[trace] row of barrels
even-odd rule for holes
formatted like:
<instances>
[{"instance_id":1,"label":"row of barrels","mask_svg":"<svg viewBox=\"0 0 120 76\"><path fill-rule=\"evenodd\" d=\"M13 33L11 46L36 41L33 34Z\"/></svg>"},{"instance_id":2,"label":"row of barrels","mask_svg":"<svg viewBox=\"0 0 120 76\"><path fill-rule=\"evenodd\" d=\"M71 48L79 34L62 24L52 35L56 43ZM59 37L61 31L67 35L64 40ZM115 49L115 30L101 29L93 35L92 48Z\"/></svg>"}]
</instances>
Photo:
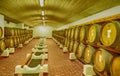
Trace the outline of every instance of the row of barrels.
<instances>
[{"instance_id":1,"label":"row of barrels","mask_svg":"<svg viewBox=\"0 0 120 76\"><path fill-rule=\"evenodd\" d=\"M3 30L1 26L0 28L0 38L2 38L3 34Z\"/></svg>"},{"instance_id":2,"label":"row of barrels","mask_svg":"<svg viewBox=\"0 0 120 76\"><path fill-rule=\"evenodd\" d=\"M66 29L65 33L66 32L65 36L66 34L66 38L79 41L79 42L94 43L100 43L100 44L105 46L108 47L109 47L116 50L120 50L120 22L116 21L110 21L112 22L108 22L100 24L95 24L80 26L73 27Z\"/></svg>"},{"instance_id":3,"label":"row of barrels","mask_svg":"<svg viewBox=\"0 0 120 76\"><path fill-rule=\"evenodd\" d=\"M62 30L53 30L52 33L56 35L58 35L63 37L67 36L65 34L65 30L64 29Z\"/></svg>"},{"instance_id":4,"label":"row of barrels","mask_svg":"<svg viewBox=\"0 0 120 76\"><path fill-rule=\"evenodd\" d=\"M32 30L28 30L24 29L16 28L4 27L4 33L5 37L10 36L18 36L28 34L32 34L33 31Z\"/></svg>"},{"instance_id":5,"label":"row of barrels","mask_svg":"<svg viewBox=\"0 0 120 76\"><path fill-rule=\"evenodd\" d=\"M115 54L117 55L115 55L111 53L110 53L106 50L102 48L97 47L99 48L97 48L90 45L86 45L82 43L78 43L77 41L70 40L72 41L68 40L68 42L66 44L68 48L68 50L71 50L69 51L74 52L77 58L83 61L87 64L91 64L95 67L93 68L100 73L101 73L106 76L119 76L120 74L120 66L119 68L120 62L120 55Z\"/></svg>"},{"instance_id":6,"label":"row of barrels","mask_svg":"<svg viewBox=\"0 0 120 76\"><path fill-rule=\"evenodd\" d=\"M2 29L2 27L0 27L0 37L2 37L4 33L4 38L1 38L0 41L0 54L4 52L3 51L7 48L14 48L19 46L19 44L24 44L25 42L26 41L30 39L31 38L32 38L33 31L32 30L28 30L24 29L16 28L5 27ZM3 30L4 29L4 32Z\"/></svg>"},{"instance_id":7,"label":"row of barrels","mask_svg":"<svg viewBox=\"0 0 120 76\"><path fill-rule=\"evenodd\" d=\"M90 44L92 43L94 44L99 43L104 46L107 47L111 47L115 51L119 52L120 48L120 43L119 41L120 37L119 33L120 27L120 23L117 21L108 21L110 22L106 22L95 24L87 25L71 27L67 29L64 29L65 35L65 42L64 46L67 47L70 52L74 52L75 53L77 58L80 59L84 60L87 64L91 64L95 66L94 67L97 71L101 73L106 73L104 74L108 73L108 74L104 76L119 76L120 74L120 67L119 69L120 61L120 57L118 52L118 54L112 53L112 54L106 50L102 48L101 47L96 45L98 47L94 47L90 45L85 45L84 43ZM60 40L56 38L58 37L54 38L57 39L59 42ZM59 35L59 33L55 33L58 35Z\"/></svg>"},{"instance_id":8,"label":"row of barrels","mask_svg":"<svg viewBox=\"0 0 120 76\"><path fill-rule=\"evenodd\" d=\"M30 36L18 36L20 37L9 38L5 38L0 40L0 54L7 48L15 48L19 46L19 44L25 44L23 43L32 37Z\"/></svg>"},{"instance_id":9,"label":"row of barrels","mask_svg":"<svg viewBox=\"0 0 120 76\"><path fill-rule=\"evenodd\" d=\"M59 44L60 42L63 46L65 42L65 38L60 35L61 36L54 34L52 34L52 38L53 36L58 42L59 40Z\"/></svg>"}]
</instances>

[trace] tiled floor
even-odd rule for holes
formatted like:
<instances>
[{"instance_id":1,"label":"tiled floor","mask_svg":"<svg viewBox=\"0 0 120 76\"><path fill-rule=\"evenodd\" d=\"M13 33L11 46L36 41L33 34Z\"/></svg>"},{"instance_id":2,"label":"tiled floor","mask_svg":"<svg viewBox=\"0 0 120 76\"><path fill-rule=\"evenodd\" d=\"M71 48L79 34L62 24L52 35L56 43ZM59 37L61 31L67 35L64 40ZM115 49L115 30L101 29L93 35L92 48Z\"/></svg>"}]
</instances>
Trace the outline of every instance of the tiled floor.
<instances>
[{"instance_id":1,"label":"tiled floor","mask_svg":"<svg viewBox=\"0 0 120 76\"><path fill-rule=\"evenodd\" d=\"M59 48L53 40L49 39L50 40L47 40L48 49L49 53L48 64L49 62L49 76L82 76L82 70L83 72L82 67L82 63L81 63L77 60L73 61L69 60L68 55L68 53L64 53L63 54L62 49Z\"/></svg>"}]
</instances>

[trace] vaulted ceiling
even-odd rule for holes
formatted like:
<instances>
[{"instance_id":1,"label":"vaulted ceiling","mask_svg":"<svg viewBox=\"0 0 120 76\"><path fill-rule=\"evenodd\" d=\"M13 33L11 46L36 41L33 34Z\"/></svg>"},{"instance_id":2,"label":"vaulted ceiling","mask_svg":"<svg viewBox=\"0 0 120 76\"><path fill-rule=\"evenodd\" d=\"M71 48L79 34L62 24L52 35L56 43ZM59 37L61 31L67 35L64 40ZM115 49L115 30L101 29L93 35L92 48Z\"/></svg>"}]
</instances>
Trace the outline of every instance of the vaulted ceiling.
<instances>
[{"instance_id":1,"label":"vaulted ceiling","mask_svg":"<svg viewBox=\"0 0 120 76\"><path fill-rule=\"evenodd\" d=\"M75 21L91 15L102 11L115 6L120 5L120 0L45 0L45 4L43 8L42 6L41 8L39 0L0 0L0 13L4 15L6 20L9 21L17 23L22 23L20 22L27 24L25 25L33 26L33 27L37 25L42 25L43 23L42 14L41 16L41 11L44 10L45 12L45 24L51 26L55 27L59 27L64 25Z\"/></svg>"}]
</instances>

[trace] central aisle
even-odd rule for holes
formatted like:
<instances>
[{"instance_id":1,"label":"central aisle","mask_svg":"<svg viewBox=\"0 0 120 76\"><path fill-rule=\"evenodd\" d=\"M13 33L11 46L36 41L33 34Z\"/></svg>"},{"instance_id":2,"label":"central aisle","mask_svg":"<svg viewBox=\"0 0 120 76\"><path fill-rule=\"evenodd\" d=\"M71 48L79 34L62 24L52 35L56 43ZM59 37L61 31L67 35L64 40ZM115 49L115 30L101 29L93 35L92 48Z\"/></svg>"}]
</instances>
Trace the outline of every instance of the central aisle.
<instances>
[{"instance_id":1,"label":"central aisle","mask_svg":"<svg viewBox=\"0 0 120 76\"><path fill-rule=\"evenodd\" d=\"M49 76L82 76L83 67L82 62L81 64L78 60L72 61L71 62L68 58L68 53L64 53L63 54L62 49L60 49L52 39L47 39L47 42L46 42L48 46L48 57L49 55L48 59L49 71Z\"/></svg>"}]
</instances>

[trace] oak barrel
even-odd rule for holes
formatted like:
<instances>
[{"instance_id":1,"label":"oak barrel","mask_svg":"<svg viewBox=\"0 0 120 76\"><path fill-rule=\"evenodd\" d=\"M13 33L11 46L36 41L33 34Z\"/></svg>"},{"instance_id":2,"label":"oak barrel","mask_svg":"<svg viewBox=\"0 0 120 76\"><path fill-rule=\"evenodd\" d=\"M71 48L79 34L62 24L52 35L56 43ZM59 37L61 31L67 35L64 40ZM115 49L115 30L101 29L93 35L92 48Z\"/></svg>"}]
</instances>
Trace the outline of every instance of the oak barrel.
<instances>
[{"instance_id":1,"label":"oak barrel","mask_svg":"<svg viewBox=\"0 0 120 76\"><path fill-rule=\"evenodd\" d=\"M79 28L80 27L75 27L74 36L74 40L78 40Z\"/></svg>"},{"instance_id":2,"label":"oak barrel","mask_svg":"<svg viewBox=\"0 0 120 76\"><path fill-rule=\"evenodd\" d=\"M120 23L116 21L111 21L113 22L109 22L104 25L101 30L101 38L100 39L102 43L104 46L108 46L113 48L117 50L119 50L120 48Z\"/></svg>"},{"instance_id":3,"label":"oak barrel","mask_svg":"<svg viewBox=\"0 0 120 76\"><path fill-rule=\"evenodd\" d=\"M84 49L85 49L85 45L82 43L81 42L78 46L78 48L76 52L77 59L78 58L79 58L83 57Z\"/></svg>"},{"instance_id":4,"label":"oak barrel","mask_svg":"<svg viewBox=\"0 0 120 76\"><path fill-rule=\"evenodd\" d=\"M110 72L111 76L120 76L120 56L114 56L111 62L110 67Z\"/></svg>"},{"instance_id":5,"label":"oak barrel","mask_svg":"<svg viewBox=\"0 0 120 76\"><path fill-rule=\"evenodd\" d=\"M18 30L19 29L15 28L14 29L15 36L19 35L18 34Z\"/></svg>"},{"instance_id":6,"label":"oak barrel","mask_svg":"<svg viewBox=\"0 0 120 76\"><path fill-rule=\"evenodd\" d=\"M17 47L18 45L17 38L14 38L14 47Z\"/></svg>"},{"instance_id":7,"label":"oak barrel","mask_svg":"<svg viewBox=\"0 0 120 76\"><path fill-rule=\"evenodd\" d=\"M99 49L97 49L94 55L94 68L99 72L109 71L110 67L110 62L112 58L112 55L108 52L105 50L101 48Z\"/></svg>"},{"instance_id":8,"label":"oak barrel","mask_svg":"<svg viewBox=\"0 0 120 76\"><path fill-rule=\"evenodd\" d=\"M3 35L3 31L1 26L0 29L0 39Z\"/></svg>"},{"instance_id":9,"label":"oak barrel","mask_svg":"<svg viewBox=\"0 0 120 76\"><path fill-rule=\"evenodd\" d=\"M94 24L90 26L88 30L88 33L87 38L89 43L94 43L99 41L100 33L100 27L102 27L98 24Z\"/></svg>"},{"instance_id":10,"label":"oak barrel","mask_svg":"<svg viewBox=\"0 0 120 76\"><path fill-rule=\"evenodd\" d=\"M65 36L67 39L68 35L68 29L65 29ZM31 34L31 31L30 32Z\"/></svg>"},{"instance_id":11,"label":"oak barrel","mask_svg":"<svg viewBox=\"0 0 120 76\"><path fill-rule=\"evenodd\" d=\"M85 47L84 56L84 61L87 63L93 63L93 59L95 50L92 46L88 45Z\"/></svg>"},{"instance_id":12,"label":"oak barrel","mask_svg":"<svg viewBox=\"0 0 120 76\"><path fill-rule=\"evenodd\" d=\"M79 42L75 41L74 40L73 49L72 51L76 54L76 52L78 47L78 43Z\"/></svg>"},{"instance_id":13,"label":"oak barrel","mask_svg":"<svg viewBox=\"0 0 120 76\"><path fill-rule=\"evenodd\" d=\"M87 35L88 26L83 25L82 27L81 25L79 36L79 41L84 41L88 38L86 37Z\"/></svg>"},{"instance_id":14,"label":"oak barrel","mask_svg":"<svg viewBox=\"0 0 120 76\"><path fill-rule=\"evenodd\" d=\"M72 52L73 48L73 40L70 40L69 49L70 52Z\"/></svg>"},{"instance_id":15,"label":"oak barrel","mask_svg":"<svg viewBox=\"0 0 120 76\"><path fill-rule=\"evenodd\" d=\"M71 40L67 39L67 45L66 43L67 46L68 51L69 49L70 41Z\"/></svg>"},{"instance_id":16,"label":"oak barrel","mask_svg":"<svg viewBox=\"0 0 120 76\"><path fill-rule=\"evenodd\" d=\"M15 37L17 38L17 44L19 45L20 44L20 40L19 37Z\"/></svg>"},{"instance_id":17,"label":"oak barrel","mask_svg":"<svg viewBox=\"0 0 120 76\"><path fill-rule=\"evenodd\" d=\"M68 39L66 37L64 44L65 47L67 47L67 43Z\"/></svg>"},{"instance_id":18,"label":"oak barrel","mask_svg":"<svg viewBox=\"0 0 120 76\"><path fill-rule=\"evenodd\" d=\"M0 40L0 54L4 53L3 52L6 48L5 41L4 40Z\"/></svg>"},{"instance_id":19,"label":"oak barrel","mask_svg":"<svg viewBox=\"0 0 120 76\"><path fill-rule=\"evenodd\" d=\"M13 48L14 46L14 39L12 38L7 38L6 40L5 38L5 43L7 48Z\"/></svg>"},{"instance_id":20,"label":"oak barrel","mask_svg":"<svg viewBox=\"0 0 120 76\"><path fill-rule=\"evenodd\" d=\"M71 29L69 27L68 32L68 38L70 38L71 33Z\"/></svg>"},{"instance_id":21,"label":"oak barrel","mask_svg":"<svg viewBox=\"0 0 120 76\"><path fill-rule=\"evenodd\" d=\"M15 36L15 29L13 28L5 27L4 29L5 33L4 31L5 35L6 36Z\"/></svg>"},{"instance_id":22,"label":"oak barrel","mask_svg":"<svg viewBox=\"0 0 120 76\"><path fill-rule=\"evenodd\" d=\"M20 35L20 29L16 30L18 31L18 35Z\"/></svg>"},{"instance_id":23,"label":"oak barrel","mask_svg":"<svg viewBox=\"0 0 120 76\"><path fill-rule=\"evenodd\" d=\"M71 28L71 35L70 33L71 37L69 38L73 39L74 35L74 28L75 27Z\"/></svg>"}]
</instances>

